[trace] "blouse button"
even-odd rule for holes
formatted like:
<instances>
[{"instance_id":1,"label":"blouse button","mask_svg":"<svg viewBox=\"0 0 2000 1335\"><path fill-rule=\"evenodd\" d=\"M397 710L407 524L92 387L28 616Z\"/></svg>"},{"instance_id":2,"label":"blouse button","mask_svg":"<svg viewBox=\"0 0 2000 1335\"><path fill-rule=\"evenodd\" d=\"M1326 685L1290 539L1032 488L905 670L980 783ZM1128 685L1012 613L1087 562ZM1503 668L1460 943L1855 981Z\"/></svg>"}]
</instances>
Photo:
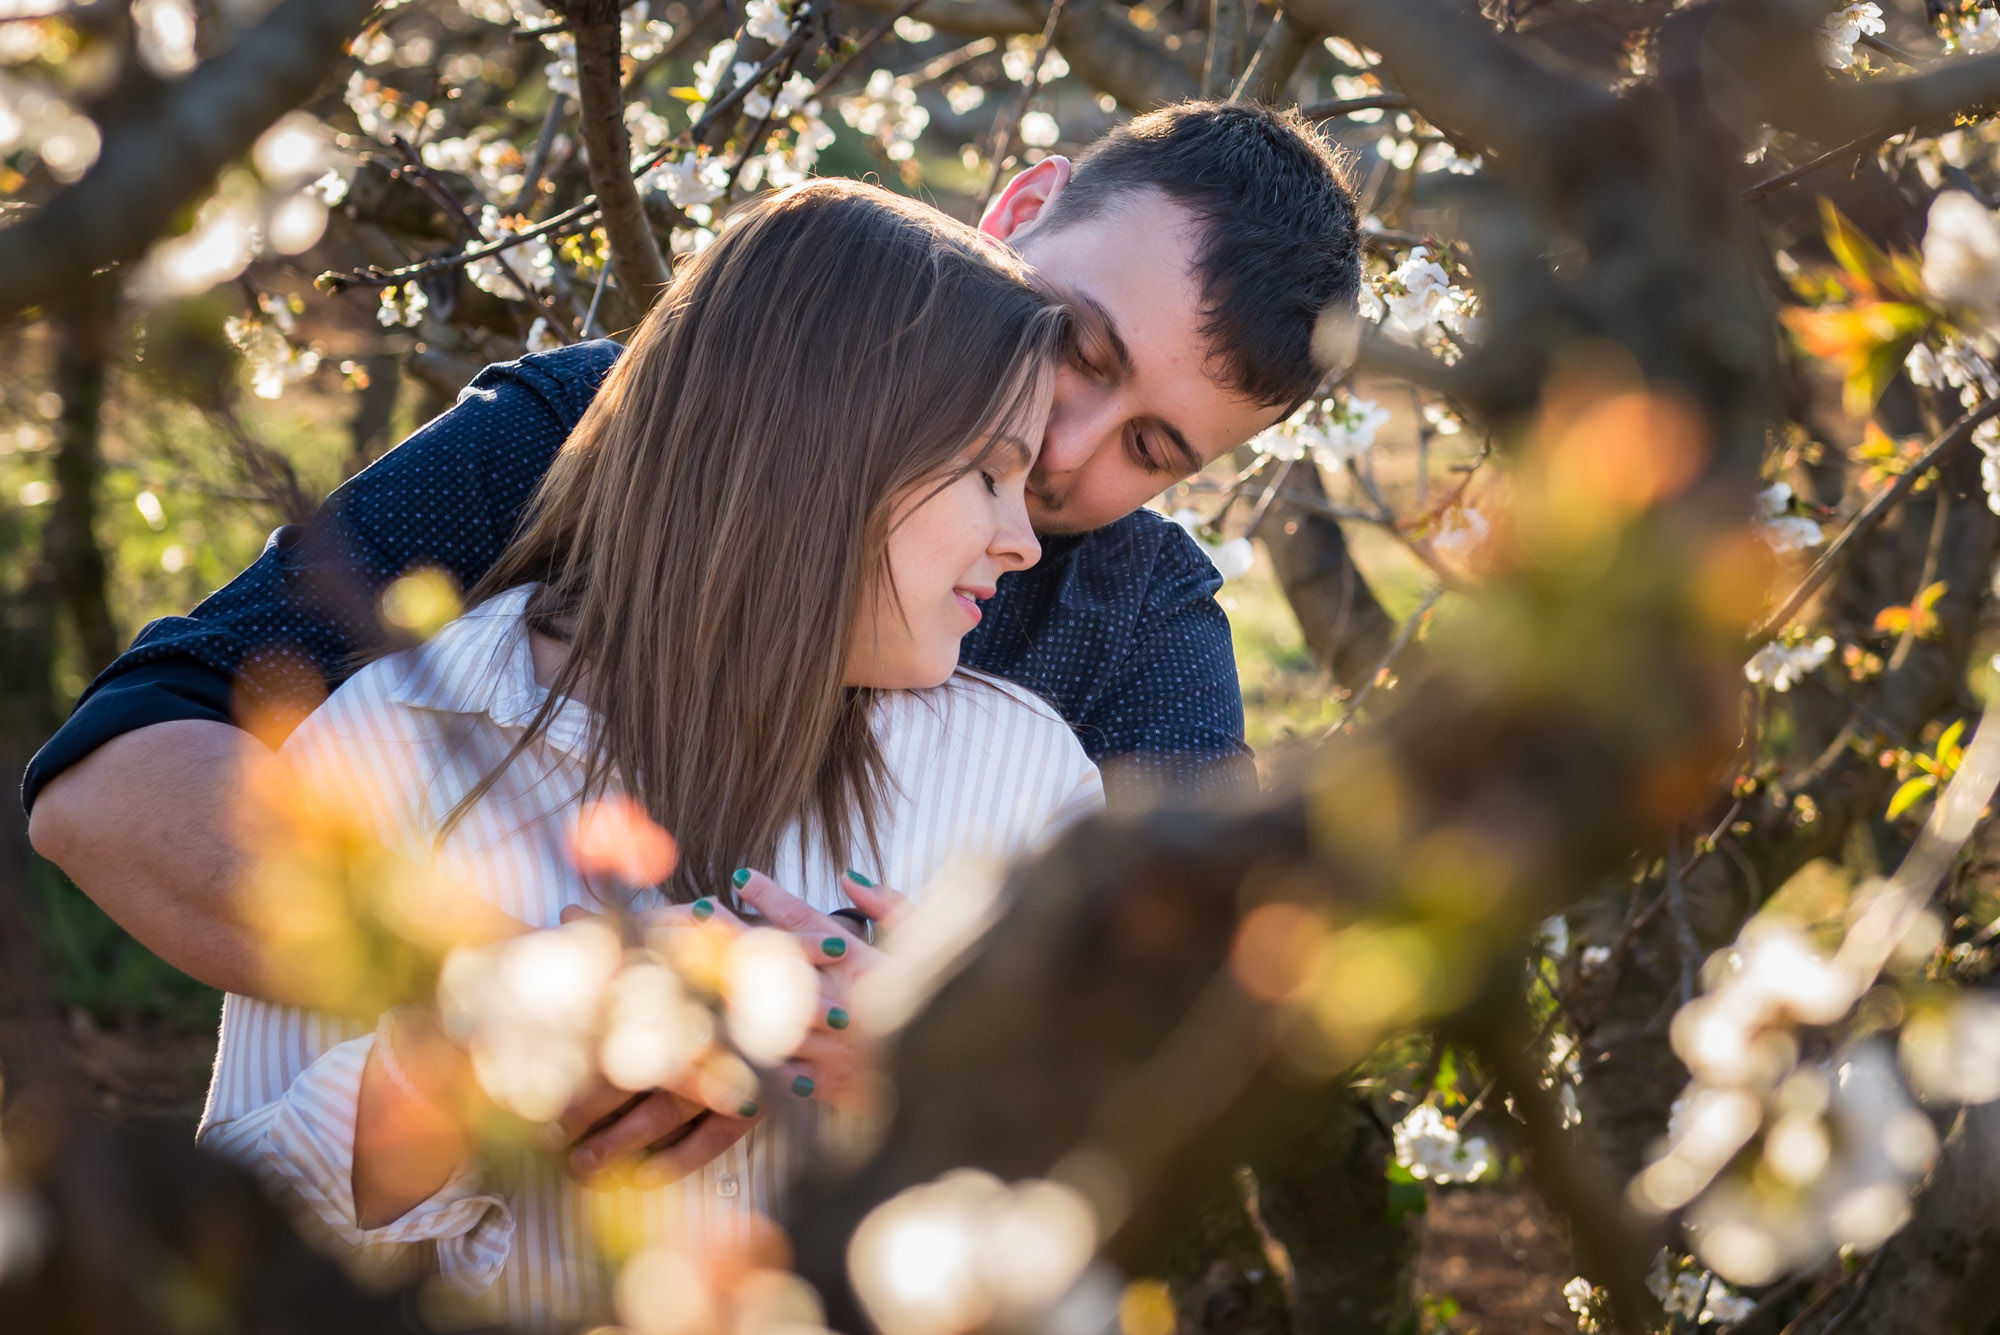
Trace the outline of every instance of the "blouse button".
<instances>
[{"instance_id":1,"label":"blouse button","mask_svg":"<svg viewBox=\"0 0 2000 1335\"><path fill-rule=\"evenodd\" d=\"M736 1176L732 1173L724 1173L716 1179L716 1189L717 1195L723 1198L734 1198L738 1192L738 1182Z\"/></svg>"}]
</instances>

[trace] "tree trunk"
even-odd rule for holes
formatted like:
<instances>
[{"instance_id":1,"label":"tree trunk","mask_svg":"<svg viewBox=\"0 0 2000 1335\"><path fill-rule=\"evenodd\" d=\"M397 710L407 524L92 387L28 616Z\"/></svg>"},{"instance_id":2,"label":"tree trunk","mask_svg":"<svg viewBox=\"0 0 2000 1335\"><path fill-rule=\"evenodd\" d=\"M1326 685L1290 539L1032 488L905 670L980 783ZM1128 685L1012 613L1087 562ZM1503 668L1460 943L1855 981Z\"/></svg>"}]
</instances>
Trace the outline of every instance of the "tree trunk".
<instances>
[{"instance_id":1,"label":"tree trunk","mask_svg":"<svg viewBox=\"0 0 2000 1335\"><path fill-rule=\"evenodd\" d=\"M96 535L98 485L103 469L100 427L106 372L116 328L116 284L100 279L85 284L74 302L60 310L54 383L62 401L53 466L57 493L43 540L55 600L74 632L85 672L93 676L115 657L121 644L109 606L107 565Z\"/></svg>"},{"instance_id":2,"label":"tree trunk","mask_svg":"<svg viewBox=\"0 0 2000 1335\"><path fill-rule=\"evenodd\" d=\"M1397 624L1378 600L1355 565L1337 520L1305 504L1292 503L1281 496L1273 501L1258 530L1312 656L1343 687L1357 690L1381 661L1396 634ZM1327 496L1316 467L1305 464L1292 468L1285 489L1324 504Z\"/></svg>"}]
</instances>

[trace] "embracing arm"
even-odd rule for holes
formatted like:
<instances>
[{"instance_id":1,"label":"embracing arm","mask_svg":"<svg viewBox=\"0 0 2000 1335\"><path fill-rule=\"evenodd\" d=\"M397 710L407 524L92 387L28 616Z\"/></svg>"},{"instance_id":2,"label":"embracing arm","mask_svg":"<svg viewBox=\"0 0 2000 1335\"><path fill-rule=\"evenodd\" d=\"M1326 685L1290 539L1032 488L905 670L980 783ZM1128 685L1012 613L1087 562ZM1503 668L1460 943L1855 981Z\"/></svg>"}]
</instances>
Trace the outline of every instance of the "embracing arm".
<instances>
[{"instance_id":1,"label":"embracing arm","mask_svg":"<svg viewBox=\"0 0 2000 1335\"><path fill-rule=\"evenodd\" d=\"M251 995L272 995L273 983L259 970L257 943L241 924L231 893L239 860L231 835L238 759L259 746L236 726L244 711L269 717L303 713L347 675L358 656L380 641L375 599L383 586L412 567L440 566L464 587L478 578L502 549L549 461L583 411L616 356L615 346L598 342L483 370L456 405L339 489L305 528L280 531L255 563L189 615L156 621L102 674L30 767L24 787L34 845L141 942L206 983Z\"/></svg>"},{"instance_id":2,"label":"embracing arm","mask_svg":"<svg viewBox=\"0 0 2000 1335\"><path fill-rule=\"evenodd\" d=\"M113 737L49 781L30 815L30 836L36 851L65 870L115 922L172 965L213 986L250 995L270 995L270 984L258 964L258 945L239 913L234 890L243 860L235 841L231 808L245 752L259 744L231 723L181 718Z\"/></svg>"}]
</instances>

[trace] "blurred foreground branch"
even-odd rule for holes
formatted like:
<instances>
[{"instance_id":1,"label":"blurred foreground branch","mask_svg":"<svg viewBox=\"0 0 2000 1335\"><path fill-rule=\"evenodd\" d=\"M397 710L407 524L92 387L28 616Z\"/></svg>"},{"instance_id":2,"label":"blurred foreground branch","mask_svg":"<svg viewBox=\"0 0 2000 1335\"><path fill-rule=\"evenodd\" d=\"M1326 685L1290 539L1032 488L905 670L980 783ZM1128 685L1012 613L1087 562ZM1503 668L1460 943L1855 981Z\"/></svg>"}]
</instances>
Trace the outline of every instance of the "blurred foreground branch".
<instances>
[{"instance_id":1,"label":"blurred foreground branch","mask_svg":"<svg viewBox=\"0 0 2000 1335\"><path fill-rule=\"evenodd\" d=\"M137 259L176 215L200 199L224 166L244 153L278 116L308 98L343 57L346 44L375 7L369 0L282 0L256 26L180 80L162 85L148 114L102 127L102 155L84 175L34 214L0 232L0 313L49 304L69 293L97 268Z\"/></svg>"}]
</instances>

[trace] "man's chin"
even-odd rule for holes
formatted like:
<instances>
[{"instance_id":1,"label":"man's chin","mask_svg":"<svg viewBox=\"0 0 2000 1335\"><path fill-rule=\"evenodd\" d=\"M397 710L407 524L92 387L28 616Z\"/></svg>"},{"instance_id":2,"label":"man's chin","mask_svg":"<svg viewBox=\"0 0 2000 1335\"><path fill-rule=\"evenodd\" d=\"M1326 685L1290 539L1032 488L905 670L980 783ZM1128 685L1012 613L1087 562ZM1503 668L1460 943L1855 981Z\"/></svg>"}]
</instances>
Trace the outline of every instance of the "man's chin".
<instances>
[{"instance_id":1,"label":"man's chin","mask_svg":"<svg viewBox=\"0 0 2000 1335\"><path fill-rule=\"evenodd\" d=\"M1046 501L1031 494L1026 499L1026 507L1032 528L1037 534L1060 536L1086 532L1102 524L1083 521L1063 503Z\"/></svg>"}]
</instances>

